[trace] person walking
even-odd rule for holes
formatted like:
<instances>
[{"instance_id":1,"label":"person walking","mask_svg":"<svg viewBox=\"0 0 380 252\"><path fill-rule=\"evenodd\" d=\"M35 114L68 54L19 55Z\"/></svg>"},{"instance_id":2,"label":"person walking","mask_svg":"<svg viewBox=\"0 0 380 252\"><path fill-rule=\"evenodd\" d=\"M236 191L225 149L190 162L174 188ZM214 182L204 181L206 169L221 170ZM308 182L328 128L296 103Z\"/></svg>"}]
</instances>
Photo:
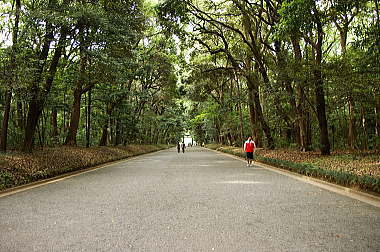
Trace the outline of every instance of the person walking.
<instances>
[{"instance_id":1,"label":"person walking","mask_svg":"<svg viewBox=\"0 0 380 252\"><path fill-rule=\"evenodd\" d=\"M246 153L247 167L250 166L251 166L253 159L253 154L256 148L255 142L253 141L251 136L249 136L247 140L244 144L243 147L243 151Z\"/></svg>"},{"instance_id":2,"label":"person walking","mask_svg":"<svg viewBox=\"0 0 380 252\"><path fill-rule=\"evenodd\" d=\"M179 154L180 152L181 147L179 142L177 142L177 150Z\"/></svg>"},{"instance_id":3,"label":"person walking","mask_svg":"<svg viewBox=\"0 0 380 252\"><path fill-rule=\"evenodd\" d=\"M182 146L182 151L184 154L185 150L185 143L183 141Z\"/></svg>"}]
</instances>

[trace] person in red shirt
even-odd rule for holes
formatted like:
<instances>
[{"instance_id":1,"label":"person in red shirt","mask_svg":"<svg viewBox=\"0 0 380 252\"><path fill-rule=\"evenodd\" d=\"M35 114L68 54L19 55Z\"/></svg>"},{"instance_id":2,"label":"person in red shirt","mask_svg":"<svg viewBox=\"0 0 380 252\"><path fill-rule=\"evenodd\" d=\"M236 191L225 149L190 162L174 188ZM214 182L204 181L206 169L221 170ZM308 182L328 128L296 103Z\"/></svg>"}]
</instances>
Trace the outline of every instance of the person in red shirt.
<instances>
[{"instance_id":1,"label":"person in red shirt","mask_svg":"<svg viewBox=\"0 0 380 252\"><path fill-rule=\"evenodd\" d=\"M251 166L253 159L253 154L256 148L255 142L253 141L251 136L250 136L244 144L243 147L244 152L246 152L247 167L250 166Z\"/></svg>"}]
</instances>

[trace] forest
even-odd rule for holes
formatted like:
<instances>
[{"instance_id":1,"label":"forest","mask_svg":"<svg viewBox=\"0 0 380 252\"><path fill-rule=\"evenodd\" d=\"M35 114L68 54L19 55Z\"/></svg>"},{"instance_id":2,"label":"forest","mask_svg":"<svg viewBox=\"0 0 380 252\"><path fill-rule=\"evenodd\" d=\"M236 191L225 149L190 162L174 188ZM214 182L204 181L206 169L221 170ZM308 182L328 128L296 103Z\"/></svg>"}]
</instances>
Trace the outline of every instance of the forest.
<instances>
[{"instance_id":1,"label":"forest","mask_svg":"<svg viewBox=\"0 0 380 252\"><path fill-rule=\"evenodd\" d=\"M121 0L2 0L1 5L0 28L0 118L1 124L0 151L15 150L30 152L35 148L58 146L95 146L139 144L172 144L180 141L185 133L190 133L198 143L217 143L225 145L240 146L248 135L252 135L258 146L266 149L294 148L304 152L317 150L325 156L336 150L380 150L380 21L378 0L169 0L165 1Z\"/></svg>"}]
</instances>

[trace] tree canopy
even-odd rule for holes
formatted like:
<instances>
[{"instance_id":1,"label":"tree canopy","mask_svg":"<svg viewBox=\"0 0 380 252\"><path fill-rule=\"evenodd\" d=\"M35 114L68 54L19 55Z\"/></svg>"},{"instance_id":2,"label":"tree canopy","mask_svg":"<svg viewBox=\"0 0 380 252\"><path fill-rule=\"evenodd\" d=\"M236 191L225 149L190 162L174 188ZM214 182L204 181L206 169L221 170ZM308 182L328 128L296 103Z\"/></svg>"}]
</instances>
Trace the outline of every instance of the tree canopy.
<instances>
[{"instance_id":1,"label":"tree canopy","mask_svg":"<svg viewBox=\"0 0 380 252\"><path fill-rule=\"evenodd\" d=\"M248 135L252 135L259 146L266 148L293 147L305 151L316 149L327 155L334 149L380 149L380 25L378 0L217 0L169 0L156 3L141 0L93 1L50 0L46 1L6 0L1 5L0 25L2 29L0 45L0 114L1 125L0 150L21 149L30 153L36 146L77 145L117 145L133 143L174 143L180 140L186 132L190 132L197 142L214 142L239 146Z\"/></svg>"}]
</instances>

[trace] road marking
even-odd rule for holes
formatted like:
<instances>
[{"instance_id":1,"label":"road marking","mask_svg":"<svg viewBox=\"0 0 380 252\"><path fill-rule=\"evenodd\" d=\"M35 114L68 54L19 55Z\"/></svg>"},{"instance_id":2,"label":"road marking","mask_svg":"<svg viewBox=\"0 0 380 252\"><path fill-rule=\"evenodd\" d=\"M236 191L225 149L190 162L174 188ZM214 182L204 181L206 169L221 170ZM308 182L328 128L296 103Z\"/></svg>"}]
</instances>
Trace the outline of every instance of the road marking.
<instances>
[{"instance_id":1,"label":"road marking","mask_svg":"<svg viewBox=\"0 0 380 252\"><path fill-rule=\"evenodd\" d=\"M285 170L265 164L254 162L252 163L256 166L268 170L282 175L287 176L300 181L305 182L323 189L358 200L379 208L380 208L380 197L364 192L342 186L324 181L316 178L305 176L300 174ZM209 150L223 155L240 161L246 163L245 159L227 153L216 151L217 150L207 149ZM258 168L250 167L245 167L251 170L255 170Z\"/></svg>"}]
</instances>

